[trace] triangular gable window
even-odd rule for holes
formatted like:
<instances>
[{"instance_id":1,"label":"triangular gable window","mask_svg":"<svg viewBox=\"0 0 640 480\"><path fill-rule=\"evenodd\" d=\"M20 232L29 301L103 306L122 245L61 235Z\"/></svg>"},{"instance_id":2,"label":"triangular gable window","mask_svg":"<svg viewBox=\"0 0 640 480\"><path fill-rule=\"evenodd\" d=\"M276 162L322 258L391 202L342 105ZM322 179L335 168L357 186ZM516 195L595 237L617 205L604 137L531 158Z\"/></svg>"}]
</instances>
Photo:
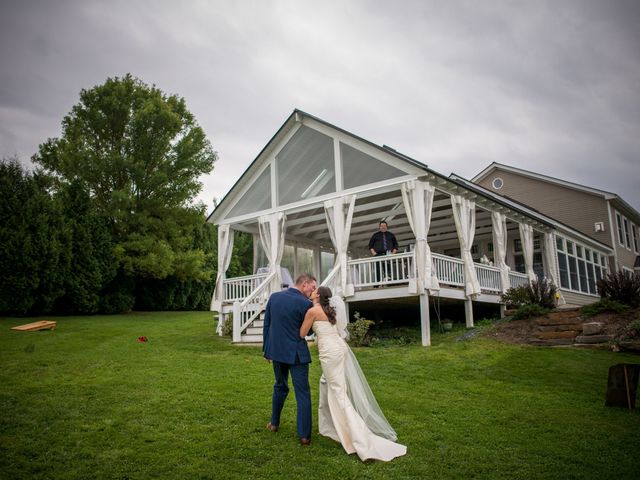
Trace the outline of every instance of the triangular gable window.
<instances>
[{"instance_id":1,"label":"triangular gable window","mask_svg":"<svg viewBox=\"0 0 640 480\"><path fill-rule=\"evenodd\" d=\"M271 178L270 169L268 166L247 191L233 208L227 216L233 217L268 209L271 209Z\"/></svg>"},{"instance_id":2,"label":"triangular gable window","mask_svg":"<svg viewBox=\"0 0 640 480\"><path fill-rule=\"evenodd\" d=\"M407 173L377 159L343 143L340 143L343 170L344 188L347 189L407 175Z\"/></svg>"},{"instance_id":3,"label":"triangular gable window","mask_svg":"<svg viewBox=\"0 0 640 480\"><path fill-rule=\"evenodd\" d=\"M276 156L278 176L278 205L283 205L335 192L335 169L332 138L308 127L302 126Z\"/></svg>"}]
</instances>

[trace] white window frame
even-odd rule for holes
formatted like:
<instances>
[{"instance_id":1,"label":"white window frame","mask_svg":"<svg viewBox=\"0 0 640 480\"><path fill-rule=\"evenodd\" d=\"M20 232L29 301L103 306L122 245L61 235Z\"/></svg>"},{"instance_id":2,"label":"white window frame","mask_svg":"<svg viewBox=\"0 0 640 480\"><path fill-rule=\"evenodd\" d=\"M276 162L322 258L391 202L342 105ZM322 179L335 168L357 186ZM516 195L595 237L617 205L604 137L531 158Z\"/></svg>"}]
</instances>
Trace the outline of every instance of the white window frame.
<instances>
[{"instance_id":1,"label":"white window frame","mask_svg":"<svg viewBox=\"0 0 640 480\"><path fill-rule=\"evenodd\" d=\"M638 240L638 229L636 225L632 223L631 226L632 237L634 252L639 255L640 252Z\"/></svg>"},{"instance_id":2,"label":"white window frame","mask_svg":"<svg viewBox=\"0 0 640 480\"><path fill-rule=\"evenodd\" d=\"M627 249L631 250L630 233L629 220L625 217L623 217L624 237L625 241L625 245Z\"/></svg>"},{"instance_id":3,"label":"white window frame","mask_svg":"<svg viewBox=\"0 0 640 480\"><path fill-rule=\"evenodd\" d=\"M589 273L586 273L587 280L586 291L583 291L582 281L580 277L580 272L579 261L584 262L586 271L595 274L594 267L600 268L600 278L607 274L606 258L606 254L602 253L575 241L575 240L562 237L557 234L556 241L560 240L562 244L557 246L557 253L565 254L569 287L565 287L559 286L564 290L571 291L579 294L597 297L597 280L594 278L596 284L594 293L590 293L588 283ZM575 274L578 285L573 285L570 263L570 257L575 260L576 270ZM573 244L571 249L568 248L567 241ZM577 254L581 251L582 255Z\"/></svg>"},{"instance_id":4,"label":"white window frame","mask_svg":"<svg viewBox=\"0 0 640 480\"><path fill-rule=\"evenodd\" d=\"M617 211L615 213L616 218L616 222L618 241L619 245L624 246L623 239L622 215Z\"/></svg>"}]
</instances>

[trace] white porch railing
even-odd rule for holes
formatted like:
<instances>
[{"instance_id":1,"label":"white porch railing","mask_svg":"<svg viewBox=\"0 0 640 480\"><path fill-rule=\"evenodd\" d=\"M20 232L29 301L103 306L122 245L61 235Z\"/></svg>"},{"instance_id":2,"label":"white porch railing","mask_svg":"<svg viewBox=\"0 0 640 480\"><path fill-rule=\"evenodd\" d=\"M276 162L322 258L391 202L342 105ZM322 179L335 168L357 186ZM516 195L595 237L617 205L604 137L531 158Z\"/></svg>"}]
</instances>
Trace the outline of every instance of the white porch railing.
<instances>
[{"instance_id":1,"label":"white porch railing","mask_svg":"<svg viewBox=\"0 0 640 480\"><path fill-rule=\"evenodd\" d=\"M509 280L510 286L511 288L515 288L528 283L528 278L527 274L511 271L509 273Z\"/></svg>"},{"instance_id":2,"label":"white porch railing","mask_svg":"<svg viewBox=\"0 0 640 480\"><path fill-rule=\"evenodd\" d=\"M440 284L445 284L455 286L464 287L465 284L464 279L464 274L463 261L460 259L439 254L432 253L433 265L435 269L436 276Z\"/></svg>"},{"instance_id":3,"label":"white porch railing","mask_svg":"<svg viewBox=\"0 0 640 480\"><path fill-rule=\"evenodd\" d=\"M240 342L242 337L242 333L261 313L268 299L270 293L269 288L272 280L276 274L275 272L265 276L264 280L259 285L254 291L241 302L236 300L233 305L233 342Z\"/></svg>"},{"instance_id":4,"label":"white porch railing","mask_svg":"<svg viewBox=\"0 0 640 480\"><path fill-rule=\"evenodd\" d=\"M267 277L268 273L237 277L224 280L224 294L223 301L228 302L241 301L248 297Z\"/></svg>"},{"instance_id":5,"label":"white porch railing","mask_svg":"<svg viewBox=\"0 0 640 480\"><path fill-rule=\"evenodd\" d=\"M410 252L401 254L373 257L353 260L349 260L348 263L354 287L364 287L385 285L393 285L407 283L410 278L414 278L416 274L414 262L414 254Z\"/></svg>"},{"instance_id":6,"label":"white porch railing","mask_svg":"<svg viewBox=\"0 0 640 480\"><path fill-rule=\"evenodd\" d=\"M478 280L482 290L493 293L499 294L502 292L500 274L500 269L496 267L492 266L474 263L474 264Z\"/></svg>"},{"instance_id":7,"label":"white porch railing","mask_svg":"<svg viewBox=\"0 0 640 480\"><path fill-rule=\"evenodd\" d=\"M416 276L414 252L392 255L348 260L348 268L355 288L366 288L376 286L388 286L404 284ZM237 330L239 336L260 313L268 298L268 287L271 277L263 274L226 279L224 283L225 293L224 303L234 302L234 342ZM458 258L432 253L433 268L440 284L457 287L465 287L463 261ZM481 289L489 293L501 294L500 268L476 263L475 267ZM516 287L528 283L527 274L510 271L509 276L510 287ZM321 284L335 290L337 285L339 266L332 269ZM240 309L240 315L236 315L236 304Z\"/></svg>"}]
</instances>

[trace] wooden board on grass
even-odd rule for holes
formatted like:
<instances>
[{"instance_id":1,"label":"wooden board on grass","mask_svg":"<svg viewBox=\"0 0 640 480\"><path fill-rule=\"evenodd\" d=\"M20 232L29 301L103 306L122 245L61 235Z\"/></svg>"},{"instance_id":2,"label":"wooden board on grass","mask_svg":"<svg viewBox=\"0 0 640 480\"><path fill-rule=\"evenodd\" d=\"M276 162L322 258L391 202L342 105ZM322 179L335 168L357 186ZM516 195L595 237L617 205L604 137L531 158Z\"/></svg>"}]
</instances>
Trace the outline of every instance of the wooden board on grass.
<instances>
[{"instance_id":1,"label":"wooden board on grass","mask_svg":"<svg viewBox=\"0 0 640 480\"><path fill-rule=\"evenodd\" d=\"M57 324L55 321L48 321L45 320L14 327L12 327L13 330L24 331L33 331L49 329L54 329Z\"/></svg>"}]
</instances>

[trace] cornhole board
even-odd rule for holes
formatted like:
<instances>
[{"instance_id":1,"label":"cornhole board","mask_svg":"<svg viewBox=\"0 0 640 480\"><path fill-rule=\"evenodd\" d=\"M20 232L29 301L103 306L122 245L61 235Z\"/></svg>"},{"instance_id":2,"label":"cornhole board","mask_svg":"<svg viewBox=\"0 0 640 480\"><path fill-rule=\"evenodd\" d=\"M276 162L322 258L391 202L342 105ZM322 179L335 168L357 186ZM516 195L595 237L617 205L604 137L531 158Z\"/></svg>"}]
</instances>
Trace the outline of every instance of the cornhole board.
<instances>
[{"instance_id":1,"label":"cornhole board","mask_svg":"<svg viewBox=\"0 0 640 480\"><path fill-rule=\"evenodd\" d=\"M13 330L22 331L35 331L49 329L55 329L57 323L54 321L48 321L45 320L14 327L12 327Z\"/></svg>"}]
</instances>

